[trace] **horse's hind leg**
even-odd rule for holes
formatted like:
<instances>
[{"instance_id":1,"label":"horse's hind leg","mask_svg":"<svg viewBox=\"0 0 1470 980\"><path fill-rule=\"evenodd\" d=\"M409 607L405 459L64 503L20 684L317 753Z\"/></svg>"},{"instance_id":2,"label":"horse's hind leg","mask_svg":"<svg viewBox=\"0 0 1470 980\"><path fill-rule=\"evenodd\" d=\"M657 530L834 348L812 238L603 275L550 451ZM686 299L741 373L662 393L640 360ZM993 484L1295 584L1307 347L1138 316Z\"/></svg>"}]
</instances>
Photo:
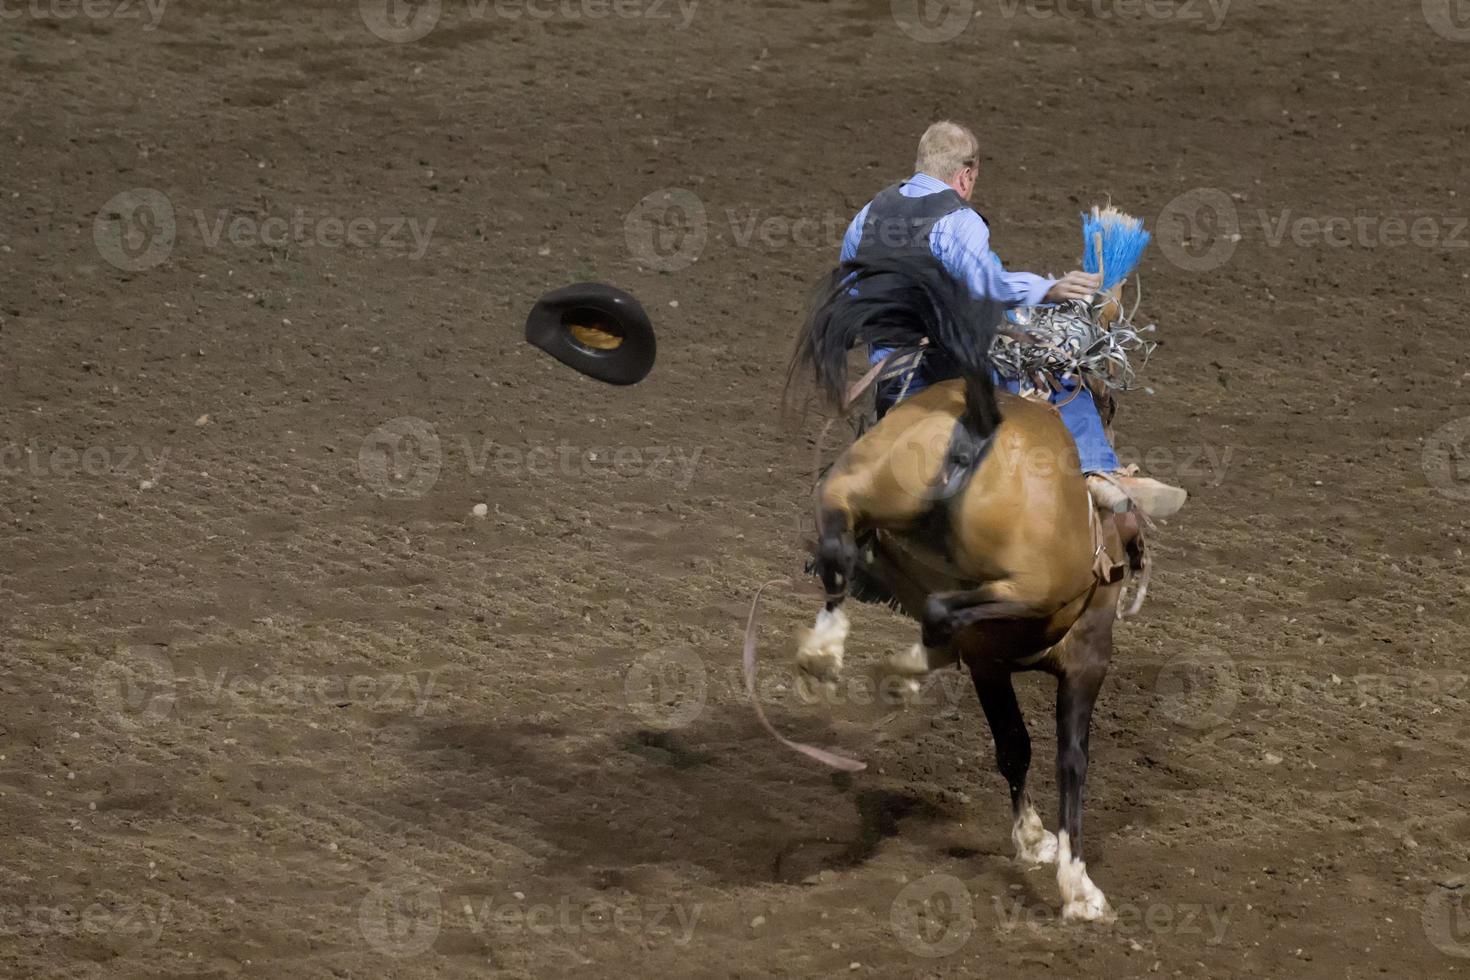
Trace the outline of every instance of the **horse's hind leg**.
<instances>
[{"instance_id":1,"label":"horse's hind leg","mask_svg":"<svg viewBox=\"0 0 1470 980\"><path fill-rule=\"evenodd\" d=\"M986 621L1009 619L1021 620L1051 617L1057 610L1053 603L1028 600L1019 596L1017 587L1011 581L995 581L974 589L931 594L921 619L922 643L926 649L946 646L960 629Z\"/></svg>"},{"instance_id":2,"label":"horse's hind leg","mask_svg":"<svg viewBox=\"0 0 1470 980\"><path fill-rule=\"evenodd\" d=\"M798 644L797 660L801 675L799 680L805 688L814 685L828 693L833 692L843 663L845 641L849 632L849 622L841 606L846 597L856 559L856 548L851 515L845 510L824 506L818 516L818 535L815 570L822 582L826 593L826 600L812 627L803 631Z\"/></svg>"},{"instance_id":3,"label":"horse's hind leg","mask_svg":"<svg viewBox=\"0 0 1470 980\"><path fill-rule=\"evenodd\" d=\"M914 475L906 483L893 477L895 462L893 448L885 439L876 439L876 430L867 434L829 471L818 490L816 569L826 592L826 601L813 626L801 634L797 657L804 687L814 683L830 693L841 670L849 623L841 606L849 590L857 556L855 534L858 527L889 527L909 524L931 504L922 496L902 491L905 485L927 485ZM930 428L952 428L954 422L941 419L931 424ZM938 461L928 461L937 472Z\"/></svg>"},{"instance_id":4,"label":"horse's hind leg","mask_svg":"<svg viewBox=\"0 0 1470 980\"><path fill-rule=\"evenodd\" d=\"M1031 742L1015 693L1009 669L986 664L971 664L973 682L993 736L998 766L1010 789L1013 821L1012 836L1018 861L1033 864L1053 863L1057 860L1058 838L1046 830L1029 797L1027 779L1031 756Z\"/></svg>"},{"instance_id":5,"label":"horse's hind leg","mask_svg":"<svg viewBox=\"0 0 1470 980\"><path fill-rule=\"evenodd\" d=\"M1059 678L1056 709L1057 725L1057 767L1060 810L1058 841L1058 882L1063 902L1063 918L1073 920L1108 921L1113 914L1103 893L1088 876L1082 856L1082 804L1089 757L1090 723L1094 705L1105 676L1111 652L1111 613L1102 628L1089 632L1083 628L1065 653Z\"/></svg>"}]
</instances>

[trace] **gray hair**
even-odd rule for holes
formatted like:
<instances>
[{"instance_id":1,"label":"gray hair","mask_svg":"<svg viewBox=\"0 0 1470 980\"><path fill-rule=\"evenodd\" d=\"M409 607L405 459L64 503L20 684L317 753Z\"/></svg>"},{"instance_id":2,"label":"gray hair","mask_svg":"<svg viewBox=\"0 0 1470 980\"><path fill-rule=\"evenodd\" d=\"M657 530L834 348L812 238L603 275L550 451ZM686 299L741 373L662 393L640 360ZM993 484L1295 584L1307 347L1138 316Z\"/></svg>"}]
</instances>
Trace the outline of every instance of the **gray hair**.
<instances>
[{"instance_id":1,"label":"gray hair","mask_svg":"<svg viewBox=\"0 0 1470 980\"><path fill-rule=\"evenodd\" d=\"M970 129L951 121L943 120L931 125L922 136L918 148L915 170L947 182L966 167L977 165L979 148L978 140Z\"/></svg>"}]
</instances>

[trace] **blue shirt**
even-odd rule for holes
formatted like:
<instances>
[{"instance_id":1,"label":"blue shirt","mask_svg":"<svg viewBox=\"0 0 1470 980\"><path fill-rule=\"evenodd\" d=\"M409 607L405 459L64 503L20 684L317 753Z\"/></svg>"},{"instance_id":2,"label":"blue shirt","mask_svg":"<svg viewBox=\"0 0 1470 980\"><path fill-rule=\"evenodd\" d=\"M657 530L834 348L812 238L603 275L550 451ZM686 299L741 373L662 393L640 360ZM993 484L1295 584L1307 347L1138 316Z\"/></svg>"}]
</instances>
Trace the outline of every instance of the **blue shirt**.
<instances>
[{"instance_id":1,"label":"blue shirt","mask_svg":"<svg viewBox=\"0 0 1470 980\"><path fill-rule=\"evenodd\" d=\"M930 238L931 251L952 275L967 285L973 295L978 298L987 296L1008 307L1042 305L1045 296L1056 280L1025 272L1008 272L990 246L990 235L985 221L973 210L965 208L940 218L933 226ZM917 173L901 185L900 192L907 197L922 197L949 189L947 185L928 174ZM846 230L840 259L845 262L855 257L870 203L858 213Z\"/></svg>"}]
</instances>

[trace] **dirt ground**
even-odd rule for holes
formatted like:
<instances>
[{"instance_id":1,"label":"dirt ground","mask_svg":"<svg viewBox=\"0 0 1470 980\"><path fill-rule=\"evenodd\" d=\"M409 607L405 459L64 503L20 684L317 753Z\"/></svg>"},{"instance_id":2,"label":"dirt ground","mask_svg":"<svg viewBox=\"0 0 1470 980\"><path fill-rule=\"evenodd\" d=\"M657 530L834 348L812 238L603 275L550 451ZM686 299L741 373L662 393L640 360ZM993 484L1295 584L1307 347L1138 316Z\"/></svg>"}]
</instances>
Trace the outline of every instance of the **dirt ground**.
<instances>
[{"instance_id":1,"label":"dirt ground","mask_svg":"<svg viewBox=\"0 0 1470 980\"><path fill-rule=\"evenodd\" d=\"M9 977L936 976L1443 977L1470 969L1467 765L1470 628L1465 139L1470 33L1449 3L980 0L972 22L945 20L965 3L837 2L441 2L397 21L378 3L9 0L0 7L0 438L4 671L0 673L0 974ZM1012 267L1060 271L1076 262L1078 210L1109 197L1154 227L1141 312L1164 340L1118 420L1124 455L1189 488L1190 506L1156 536L1159 565L1143 617L1124 625L1094 727L1087 813L1089 869L1120 914L1113 926L1062 925L1053 871L1013 863L1005 792L977 704L958 673L938 677L907 712L872 703L864 669L916 631L889 611L858 606L839 704L807 704L792 691L791 639L818 607L798 555L819 420L785 426L776 411L791 334L851 212L908 169L918 133L941 115L971 123L986 145L977 201ZM616 389L580 377L520 340L526 310L547 289L584 278L613 282L639 295L660 331L659 366L641 386ZM867 773L834 777L761 732L740 689L739 640L754 587L773 578L762 609L763 701L780 729L867 759ZM1037 749L1032 782L1048 824L1055 821L1050 681L1020 682Z\"/></svg>"}]
</instances>

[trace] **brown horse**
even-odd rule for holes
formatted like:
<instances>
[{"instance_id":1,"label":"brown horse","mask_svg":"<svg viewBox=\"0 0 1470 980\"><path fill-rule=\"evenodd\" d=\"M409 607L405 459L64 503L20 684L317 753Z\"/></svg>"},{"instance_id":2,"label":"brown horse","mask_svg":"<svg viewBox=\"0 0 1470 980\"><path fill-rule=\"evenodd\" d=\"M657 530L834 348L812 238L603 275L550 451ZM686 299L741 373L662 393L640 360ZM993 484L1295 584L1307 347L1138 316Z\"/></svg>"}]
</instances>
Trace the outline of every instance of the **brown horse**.
<instances>
[{"instance_id":1,"label":"brown horse","mask_svg":"<svg viewBox=\"0 0 1470 980\"><path fill-rule=\"evenodd\" d=\"M994 390L987 354L1001 314L993 304L974 301L928 256L916 256L868 264L848 263L832 275L800 335L790 378L808 373L828 397L841 406L847 393L847 351L855 345L912 346L925 336L935 356L948 358L960 375L901 402L868 431L826 472L817 489L818 535L814 565L827 593L825 607L801 637L797 657L804 684L835 686L850 625L841 607L856 574L869 589L875 580L921 627L920 642L885 659L884 670L916 689L922 675L960 660L967 666L994 738L999 769L1010 785L1016 857L1025 862L1057 862L1064 919L1105 920L1113 915L1104 896L1088 876L1082 857L1082 806L1092 709L1110 663L1114 618L1123 581L1122 544L1113 521L1096 515L1069 432L1054 407ZM1012 684L1013 672L1043 670L1057 677L1059 833L1046 832L1026 790L1031 744ZM858 538L873 542L860 552Z\"/></svg>"}]
</instances>

